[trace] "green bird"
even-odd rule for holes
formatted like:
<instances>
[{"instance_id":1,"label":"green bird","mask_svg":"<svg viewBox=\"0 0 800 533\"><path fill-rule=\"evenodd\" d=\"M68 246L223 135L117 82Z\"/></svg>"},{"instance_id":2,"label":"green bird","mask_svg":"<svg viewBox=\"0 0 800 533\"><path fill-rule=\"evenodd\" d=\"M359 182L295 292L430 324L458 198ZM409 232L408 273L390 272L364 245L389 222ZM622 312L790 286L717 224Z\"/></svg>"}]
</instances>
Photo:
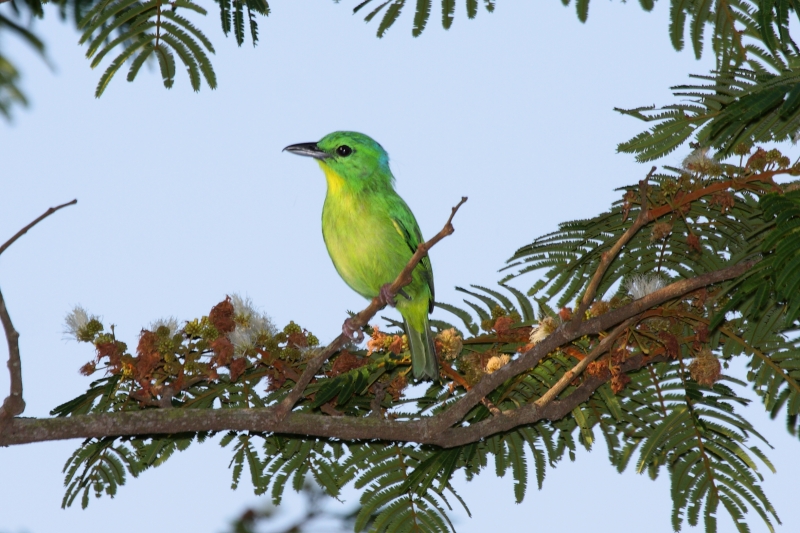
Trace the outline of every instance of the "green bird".
<instances>
[{"instance_id":1,"label":"green bird","mask_svg":"<svg viewBox=\"0 0 800 533\"><path fill-rule=\"evenodd\" d=\"M327 192L322 214L322 231L327 250L339 275L355 291L368 299L379 297L386 304L396 307L404 319L411 352L413 374L416 379L438 379L438 366L428 316L433 309L434 297L433 274L429 258L425 256L412 272L412 282L400 292L396 302L389 297L389 286L408 262L423 239L417 221L407 205L394 189L394 178L390 170L388 153L375 141L362 133L340 131L332 133L315 143L304 143L287 146L284 150L316 159L326 176ZM343 326L343 332L352 339L361 341L363 334L348 319Z\"/></svg>"}]
</instances>

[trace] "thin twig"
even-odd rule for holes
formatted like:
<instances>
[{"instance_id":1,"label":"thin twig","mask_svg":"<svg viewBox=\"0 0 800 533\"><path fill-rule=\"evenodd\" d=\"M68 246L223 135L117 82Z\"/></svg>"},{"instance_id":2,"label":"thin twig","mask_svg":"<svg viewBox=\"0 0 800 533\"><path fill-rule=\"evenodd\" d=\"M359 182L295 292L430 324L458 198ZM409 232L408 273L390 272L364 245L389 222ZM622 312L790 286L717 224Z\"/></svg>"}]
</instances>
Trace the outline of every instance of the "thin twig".
<instances>
[{"instance_id":1,"label":"thin twig","mask_svg":"<svg viewBox=\"0 0 800 533\"><path fill-rule=\"evenodd\" d=\"M604 338L601 341L591 352L560 378L558 382L551 387L547 392L534 402L539 408L543 408L558 396L569 384L573 380L577 377L587 368L589 364L608 351L613 344L622 333L633 323L637 320L636 316L623 322Z\"/></svg>"},{"instance_id":2,"label":"thin twig","mask_svg":"<svg viewBox=\"0 0 800 533\"><path fill-rule=\"evenodd\" d=\"M22 229L2 245L0 247L0 254L2 254L7 248L38 223L62 208L72 205L77 204L77 199L73 199L73 200L55 207L51 207L40 216Z\"/></svg>"},{"instance_id":3,"label":"thin twig","mask_svg":"<svg viewBox=\"0 0 800 533\"><path fill-rule=\"evenodd\" d=\"M343 348L350 340L347 336L341 334L320 353L308 363L305 370L289 393L274 409L277 420L283 420L292 409L303 394L306 388L318 371L331 356ZM462 197L459 203L452 208L450 216L441 231L429 240L419 245L409 261L390 286L389 294L392 298L398 294L402 288L411 283L413 270L432 247L444 238L450 235L455 231L452 222L455 215L460 207L467 201L468 197ZM366 308L350 319L351 324L358 328L365 326L385 305L379 297L374 297Z\"/></svg>"},{"instance_id":4,"label":"thin twig","mask_svg":"<svg viewBox=\"0 0 800 533\"><path fill-rule=\"evenodd\" d=\"M645 179L639 182L640 204L640 209L637 217L632 226L628 228L612 247L609 251L603 253L599 264L592 279L587 287L580 304L572 319L575 324L580 323L584 319L586 311L592 303L595 297L598 288L609 267L619 254L622 249L641 228L652 220L649 213L647 197L647 189L649 181L657 167L653 166Z\"/></svg>"}]
</instances>

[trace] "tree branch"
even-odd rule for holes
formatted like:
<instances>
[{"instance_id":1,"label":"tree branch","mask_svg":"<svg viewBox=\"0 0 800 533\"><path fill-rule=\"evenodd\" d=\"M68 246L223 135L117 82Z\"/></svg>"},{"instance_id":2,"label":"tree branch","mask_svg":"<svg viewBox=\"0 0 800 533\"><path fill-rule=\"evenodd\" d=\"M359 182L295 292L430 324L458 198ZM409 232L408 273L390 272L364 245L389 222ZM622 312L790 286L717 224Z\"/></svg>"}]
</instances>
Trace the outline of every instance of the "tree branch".
<instances>
[{"instance_id":1,"label":"tree branch","mask_svg":"<svg viewBox=\"0 0 800 533\"><path fill-rule=\"evenodd\" d=\"M21 360L19 346L19 333L15 330L6 306L2 293L0 291L0 317L8 344L9 352L8 366L10 377L10 391L0 408L0 434L2 434L12 418L24 412L25 404L23 397L23 387L21 373ZM77 198L67 203L51 208L19 231L7 241L0 246L0 255L29 230L41 221L62 208L77 203Z\"/></svg>"},{"instance_id":2,"label":"tree branch","mask_svg":"<svg viewBox=\"0 0 800 533\"><path fill-rule=\"evenodd\" d=\"M10 391L8 396L0 407L0 435L1 435L11 419L24 411L25 405L23 398L23 390L21 374L21 363L19 346L18 342L19 334L15 329L8 313L2 293L0 291L0 316L8 343L9 351L8 367L10 376Z\"/></svg>"},{"instance_id":3,"label":"tree branch","mask_svg":"<svg viewBox=\"0 0 800 533\"><path fill-rule=\"evenodd\" d=\"M589 398L594 391L608 379L585 375L582 384L564 399L554 400L541 407L532 403L515 410L505 412L470 426L454 426L490 392L509 379L531 369L549 353L570 342L585 335L596 334L623 323L649 309L703 287L740 276L755 264L757 260L750 260L696 277L676 282L622 307L581 323L577 328L570 330L563 326L518 358L491 374L487 375L448 409L430 418L405 422L375 417L335 417L291 411L281 420L275 408L226 409L157 409L42 419L15 418L10 420L5 432L0 435L0 446L75 438L209 431L247 431L305 435L353 440L358 439L377 439L401 442L416 442L451 447L477 441L490 435L544 419L555 420L564 416ZM652 362L663 360L663 356L645 358L640 355L631 358L621 365L621 371L634 370Z\"/></svg>"}]
</instances>

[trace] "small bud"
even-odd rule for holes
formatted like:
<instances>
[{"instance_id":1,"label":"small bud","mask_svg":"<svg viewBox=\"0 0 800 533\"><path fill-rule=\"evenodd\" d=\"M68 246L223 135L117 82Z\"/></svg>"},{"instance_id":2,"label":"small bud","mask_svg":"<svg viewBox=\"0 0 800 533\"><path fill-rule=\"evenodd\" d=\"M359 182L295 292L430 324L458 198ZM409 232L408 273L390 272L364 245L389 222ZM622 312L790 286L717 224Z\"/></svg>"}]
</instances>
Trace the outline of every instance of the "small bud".
<instances>
[{"instance_id":1,"label":"small bud","mask_svg":"<svg viewBox=\"0 0 800 533\"><path fill-rule=\"evenodd\" d=\"M751 150L751 145L741 142L734 147L733 152L736 155L743 156L749 154Z\"/></svg>"}]
</instances>

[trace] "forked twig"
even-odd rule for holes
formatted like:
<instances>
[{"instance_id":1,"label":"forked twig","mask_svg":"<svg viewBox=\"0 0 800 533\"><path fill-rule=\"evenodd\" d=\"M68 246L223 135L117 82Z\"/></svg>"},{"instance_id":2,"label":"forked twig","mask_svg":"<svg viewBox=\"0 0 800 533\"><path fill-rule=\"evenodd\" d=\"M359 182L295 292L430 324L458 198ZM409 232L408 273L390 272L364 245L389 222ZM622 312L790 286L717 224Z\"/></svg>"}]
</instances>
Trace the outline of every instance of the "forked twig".
<instances>
[{"instance_id":1,"label":"forked twig","mask_svg":"<svg viewBox=\"0 0 800 533\"><path fill-rule=\"evenodd\" d=\"M647 195L647 189L649 180L657 168L653 166L645 179L639 182L640 204L640 209L637 217L633 224L620 237L610 250L602 254L600 262L585 292L576 312L573 317L573 322L578 323L584 320L585 313L594 300L598 288L610 265L619 254L623 248L640 229L653 219L648 208Z\"/></svg>"},{"instance_id":2,"label":"forked twig","mask_svg":"<svg viewBox=\"0 0 800 533\"><path fill-rule=\"evenodd\" d=\"M25 406L21 373L21 360L19 346L19 333L15 330L3 298L2 292L0 292L0 317L7 340L9 351L8 367L10 376L10 391L0 407L0 435L12 418L21 414L24 410ZM19 231L7 241L0 246L0 255L25 233L41 221L62 208L77 203L77 198L70 202L51 208Z\"/></svg>"},{"instance_id":3,"label":"forked twig","mask_svg":"<svg viewBox=\"0 0 800 533\"><path fill-rule=\"evenodd\" d=\"M346 345L350 340L346 335L340 334L320 353L307 363L306 368L293 388L288 394L274 409L274 413L278 421L283 420L300 398L308 385L327 359ZM459 203L452 208L450 216L441 231L429 240L419 245L409 261L390 286L389 294L392 298L396 296L402 288L411 283L413 270L432 247L444 238L455 232L452 222L455 215L461 206L467 201L468 197L462 197ZM380 297L374 297L367 307L350 319L350 324L358 328L365 326L386 304L381 301Z\"/></svg>"}]
</instances>

